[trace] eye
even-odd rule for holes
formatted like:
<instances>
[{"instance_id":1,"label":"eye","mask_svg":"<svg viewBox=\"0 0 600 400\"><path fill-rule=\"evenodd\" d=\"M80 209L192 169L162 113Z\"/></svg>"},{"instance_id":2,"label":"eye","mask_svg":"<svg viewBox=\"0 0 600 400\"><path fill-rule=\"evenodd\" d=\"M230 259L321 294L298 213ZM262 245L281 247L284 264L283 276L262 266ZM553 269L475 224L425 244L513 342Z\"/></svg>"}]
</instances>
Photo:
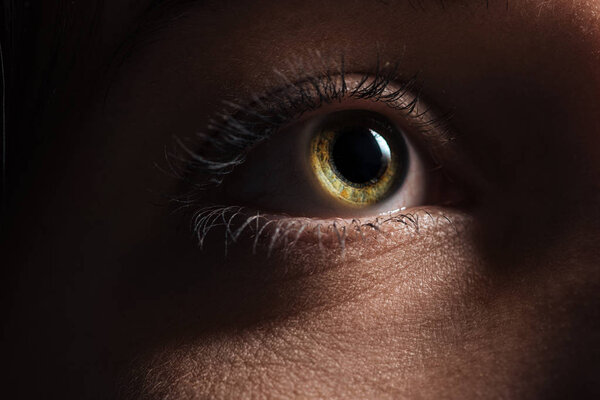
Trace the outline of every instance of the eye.
<instances>
[{"instance_id":1,"label":"eye","mask_svg":"<svg viewBox=\"0 0 600 400\"><path fill-rule=\"evenodd\" d=\"M316 128L314 135L310 141L309 152L310 165L323 190L348 206L363 207L378 203L384 200L403 184L409 164L408 153L403 135L391 122L381 115L370 111L350 110L337 112L327 115Z\"/></svg>"},{"instance_id":2,"label":"eye","mask_svg":"<svg viewBox=\"0 0 600 400\"><path fill-rule=\"evenodd\" d=\"M326 74L292 83L290 78L282 88L256 97L244 106L227 103L228 110L222 116L212 121L206 134L200 136L202 153L196 153L180 142L183 149L192 160L186 168L198 181L209 180L218 185L201 187L204 206L194 216L194 226L214 226L213 219L218 213L244 209L243 214L298 217L308 217L318 219L372 217L401 210L410 207L453 203L461 194L454 189L448 190L447 180L438 162L434 162L434 149L447 143L446 131L427 106L413 93L410 80L403 84L396 84L396 73L379 71L374 75Z\"/></svg>"},{"instance_id":3,"label":"eye","mask_svg":"<svg viewBox=\"0 0 600 400\"><path fill-rule=\"evenodd\" d=\"M217 203L227 202L270 213L319 218L370 216L414 206L424 205L432 195L435 179L428 172L424 158L411 142L400 126L400 116L388 107L380 107L364 102L357 102L353 105L364 107L344 110L335 109L347 105L341 104L331 110L325 107L307 115L303 119L282 128L271 137L254 148L248 154L245 162L224 179Z\"/></svg>"}]
</instances>

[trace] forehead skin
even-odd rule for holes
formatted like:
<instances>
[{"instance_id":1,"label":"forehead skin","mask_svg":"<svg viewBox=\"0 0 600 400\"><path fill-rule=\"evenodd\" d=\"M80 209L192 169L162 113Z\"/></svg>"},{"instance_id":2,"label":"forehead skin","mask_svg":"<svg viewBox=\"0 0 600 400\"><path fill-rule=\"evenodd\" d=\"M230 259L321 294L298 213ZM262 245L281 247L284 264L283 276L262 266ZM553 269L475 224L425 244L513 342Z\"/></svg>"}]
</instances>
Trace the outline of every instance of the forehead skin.
<instances>
[{"instance_id":1,"label":"forehead skin","mask_svg":"<svg viewBox=\"0 0 600 400\"><path fill-rule=\"evenodd\" d=\"M30 379L66 398L73 397L174 398L537 398L592 397L600 392L599 367L600 205L600 1L511 1L470 2L346 1L231 1L186 3L140 15L146 7L142 3L107 2L96 31L87 40L98 45L95 52L70 42L80 55L45 116L50 139L43 163L15 219L20 222L11 239L16 266L22 270L12 325L15 345L12 354L24 396L35 397L23 383ZM199 251L189 233L187 219L177 217L160 199L178 191L180 183L155 169L174 134L191 135L209 122L224 100L236 100L273 87L273 69L290 73L290 61L316 52L333 57L344 52L349 72L370 71L378 61L398 62L404 75L420 73L426 98L442 110L451 110L460 154L486 183L476 208L466 213L448 211L458 229L425 224L419 236L400 228L390 228L391 243L374 245L371 252L354 243L345 258L292 253L289 259L252 257L237 249L225 260L220 248ZM261 279L283 265L319 273ZM92 17L88 8L78 5L71 11L83 21ZM127 35L133 45L125 58L117 51ZM237 273L234 265L255 273ZM73 34L84 28L75 23Z\"/></svg>"}]
</instances>

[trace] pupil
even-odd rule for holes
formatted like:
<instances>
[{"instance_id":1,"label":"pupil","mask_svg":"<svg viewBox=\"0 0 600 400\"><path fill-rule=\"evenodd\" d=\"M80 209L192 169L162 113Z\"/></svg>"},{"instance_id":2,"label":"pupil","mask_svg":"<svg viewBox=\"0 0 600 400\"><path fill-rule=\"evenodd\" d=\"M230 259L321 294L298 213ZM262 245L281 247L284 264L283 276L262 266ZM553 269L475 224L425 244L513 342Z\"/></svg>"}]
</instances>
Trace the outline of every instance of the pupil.
<instances>
[{"instance_id":1,"label":"pupil","mask_svg":"<svg viewBox=\"0 0 600 400\"><path fill-rule=\"evenodd\" d=\"M384 138L374 131L364 126L351 126L339 131L331 151L331 156L336 170L342 177L351 183L362 184L375 181L383 175L390 161L390 149Z\"/></svg>"}]
</instances>

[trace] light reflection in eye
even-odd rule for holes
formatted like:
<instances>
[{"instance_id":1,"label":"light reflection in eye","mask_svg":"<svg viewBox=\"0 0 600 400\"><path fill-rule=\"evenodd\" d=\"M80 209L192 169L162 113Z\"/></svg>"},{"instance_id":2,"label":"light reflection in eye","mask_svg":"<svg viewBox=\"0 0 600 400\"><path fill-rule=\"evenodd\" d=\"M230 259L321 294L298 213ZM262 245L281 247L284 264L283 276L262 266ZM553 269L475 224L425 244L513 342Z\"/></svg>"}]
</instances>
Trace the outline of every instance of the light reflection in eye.
<instances>
[{"instance_id":1,"label":"light reflection in eye","mask_svg":"<svg viewBox=\"0 0 600 400\"><path fill-rule=\"evenodd\" d=\"M363 207L382 201L402 185L408 165L408 157L402 134L384 117L376 113L358 110L349 110L330 114L316 130L316 134L311 141L309 158L311 167L322 189L348 206Z\"/></svg>"},{"instance_id":2,"label":"light reflection in eye","mask_svg":"<svg viewBox=\"0 0 600 400\"><path fill-rule=\"evenodd\" d=\"M376 132L371 129L369 131L373 136L377 142L380 150L382 152L382 156L385 160L386 163L389 163L391 159L391 152L390 148L384 138Z\"/></svg>"}]
</instances>

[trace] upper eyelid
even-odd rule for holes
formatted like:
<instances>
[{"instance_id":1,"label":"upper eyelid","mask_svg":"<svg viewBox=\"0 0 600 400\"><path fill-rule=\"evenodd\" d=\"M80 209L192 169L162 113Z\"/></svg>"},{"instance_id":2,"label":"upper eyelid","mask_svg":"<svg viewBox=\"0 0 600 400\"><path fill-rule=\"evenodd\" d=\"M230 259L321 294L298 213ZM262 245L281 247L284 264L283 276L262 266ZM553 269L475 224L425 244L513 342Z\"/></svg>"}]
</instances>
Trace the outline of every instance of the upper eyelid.
<instances>
[{"instance_id":1,"label":"upper eyelid","mask_svg":"<svg viewBox=\"0 0 600 400\"><path fill-rule=\"evenodd\" d=\"M246 152L257 144L267 139L281 127L307 113L328 104L347 99L367 100L381 102L402 113L402 117L425 136L429 135L433 127L436 133L433 138L435 142L442 142L447 140L445 129L441 129L445 124L448 116L439 117L432 114L428 108L424 110L419 109L422 82L414 75L405 80L397 73L397 67L380 67L378 62L373 73L354 74L345 72L343 57L341 67L316 74L303 74L298 78L291 78L276 70L281 82L277 88L260 95L253 95L251 101L242 103L226 102L224 110L210 120L206 130L197 134L195 141L184 142L177 138L179 148L184 154L168 154L170 164L180 177L206 176L210 183L219 184L226 175L243 162ZM191 184L198 185L198 179L189 179Z\"/></svg>"}]
</instances>

